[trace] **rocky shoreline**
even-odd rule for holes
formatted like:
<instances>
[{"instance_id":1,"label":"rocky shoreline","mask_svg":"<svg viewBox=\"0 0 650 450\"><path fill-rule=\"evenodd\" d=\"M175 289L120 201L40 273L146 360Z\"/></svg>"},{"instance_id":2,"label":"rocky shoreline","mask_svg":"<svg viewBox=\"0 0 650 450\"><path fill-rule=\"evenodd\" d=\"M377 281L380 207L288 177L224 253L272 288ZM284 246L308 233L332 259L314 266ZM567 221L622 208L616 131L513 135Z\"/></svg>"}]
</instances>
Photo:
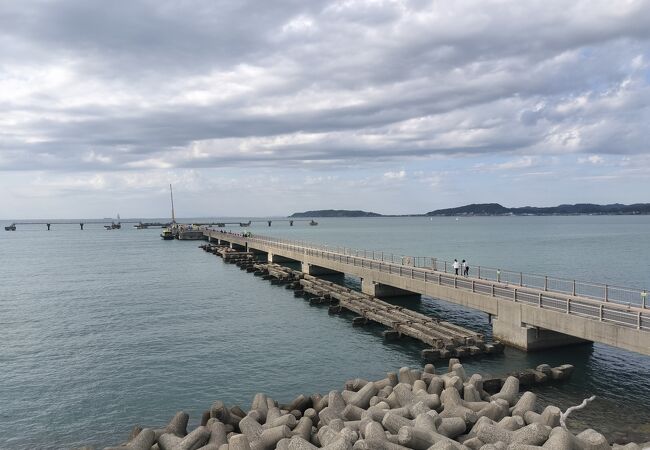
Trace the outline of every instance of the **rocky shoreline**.
<instances>
[{"instance_id":1,"label":"rocky shoreline","mask_svg":"<svg viewBox=\"0 0 650 450\"><path fill-rule=\"evenodd\" d=\"M571 408L564 412L552 405L539 405L535 394L527 391L520 394L520 380L513 376L506 377L498 387L485 385L480 374L468 376L458 359L451 358L446 372L437 374L433 365L428 364L422 369L401 368L398 373L390 372L381 380L371 381L360 379L349 380L341 391L334 390L325 395L299 395L288 404L281 404L261 392L256 394L248 412L238 406L228 407L221 401L214 402L209 410L204 412L200 426L188 433L189 415L180 411L164 428L134 428L126 443L105 450L304 450L322 448L332 450L530 450L536 449L575 450L635 449L650 448L633 443L611 446L604 435L592 429L584 430L576 435L567 429L566 421L573 410L583 407ZM558 379L570 376L574 366L566 365L554 368L542 364L536 370ZM491 388L499 391L490 393Z\"/></svg>"}]
</instances>

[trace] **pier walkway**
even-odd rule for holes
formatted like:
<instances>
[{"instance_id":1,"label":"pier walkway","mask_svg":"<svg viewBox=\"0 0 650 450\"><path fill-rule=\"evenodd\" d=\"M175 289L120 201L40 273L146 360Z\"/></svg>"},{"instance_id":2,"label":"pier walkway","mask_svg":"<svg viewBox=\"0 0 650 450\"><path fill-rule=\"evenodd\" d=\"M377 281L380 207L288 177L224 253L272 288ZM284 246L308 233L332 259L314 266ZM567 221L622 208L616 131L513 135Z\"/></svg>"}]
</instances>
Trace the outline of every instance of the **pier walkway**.
<instances>
[{"instance_id":1,"label":"pier walkway","mask_svg":"<svg viewBox=\"0 0 650 450\"><path fill-rule=\"evenodd\" d=\"M95 219L93 220L67 221L58 220L40 221L21 221L8 224L5 228L6 231L15 231L17 225L46 225L48 231L50 231L52 225L79 225L80 230L84 230L84 225L107 225L134 224L139 225L143 228L150 228L167 227L171 225L171 222L144 222L140 220L101 220ZM251 226L254 223L261 223L271 227L273 222L280 223L286 223L290 226L294 226L294 222L308 222L310 226L318 223L308 219L279 219L275 218L269 219L261 218L263 219L250 219L246 222L237 221L237 222L230 221L192 222L192 225L200 226L219 227L223 227L231 225L243 227Z\"/></svg>"},{"instance_id":2,"label":"pier walkway","mask_svg":"<svg viewBox=\"0 0 650 450\"><path fill-rule=\"evenodd\" d=\"M259 235L249 236L217 230L207 230L204 234L209 241L255 252L266 254L269 262L300 262L303 272L313 275L342 273L360 277L363 292L376 297L386 297L418 294L486 312L492 321L494 337L509 345L526 350L534 350L590 341L599 342L650 356L650 312L648 308L646 291L481 267L474 268L467 277L450 273L451 264L433 258L398 256L339 247L332 247Z\"/></svg>"}]
</instances>

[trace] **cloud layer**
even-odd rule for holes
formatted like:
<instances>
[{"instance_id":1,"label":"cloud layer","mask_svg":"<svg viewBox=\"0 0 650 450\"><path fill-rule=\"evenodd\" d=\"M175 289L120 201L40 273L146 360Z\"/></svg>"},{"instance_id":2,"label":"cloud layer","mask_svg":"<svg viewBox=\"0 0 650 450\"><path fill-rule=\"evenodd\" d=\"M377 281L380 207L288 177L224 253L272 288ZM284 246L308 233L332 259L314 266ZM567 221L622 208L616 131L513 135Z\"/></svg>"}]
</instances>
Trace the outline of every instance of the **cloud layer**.
<instances>
[{"instance_id":1,"label":"cloud layer","mask_svg":"<svg viewBox=\"0 0 650 450\"><path fill-rule=\"evenodd\" d=\"M182 174L211 169L306 170L306 177L322 177L333 171L374 170L392 183L405 178L407 165L451 160L478 171L528 170L536 164L551 164L554 158L568 158L585 168L615 160L619 166L626 158L648 162L647 125L650 121L650 1L482 1L369 0L325 1L126 0L105 2L34 0L27 2L2 2L0 19L0 173L38 172L54 179L142 176L150 172ZM445 176L439 172L420 177L426 179Z\"/></svg>"}]
</instances>

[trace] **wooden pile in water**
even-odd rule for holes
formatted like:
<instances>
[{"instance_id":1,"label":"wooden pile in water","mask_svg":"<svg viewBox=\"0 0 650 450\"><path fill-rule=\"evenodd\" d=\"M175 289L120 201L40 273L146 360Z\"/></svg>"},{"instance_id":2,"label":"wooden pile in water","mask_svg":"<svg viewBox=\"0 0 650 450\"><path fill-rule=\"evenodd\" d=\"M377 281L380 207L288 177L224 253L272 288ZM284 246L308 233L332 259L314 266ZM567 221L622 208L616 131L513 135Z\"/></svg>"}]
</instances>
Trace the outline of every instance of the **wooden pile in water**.
<instances>
[{"instance_id":1,"label":"wooden pile in water","mask_svg":"<svg viewBox=\"0 0 650 450\"><path fill-rule=\"evenodd\" d=\"M536 394L529 392L519 393L520 384L518 378L508 377L498 392L490 395L486 390L481 374L467 375L463 366L457 359L451 359L444 373L437 374L433 364L427 364L423 370L404 367L397 373L389 372L384 379L373 381L358 378L347 382L343 390L333 390L326 394L298 395L290 403L280 404L264 393L256 394L247 413L239 406L228 407L221 401L214 402L209 410L204 412L199 426L188 433L188 414L180 412L163 428L134 428L128 442L119 447L110 447L105 450L310 450L320 448L334 450L530 450L538 449L573 450L603 450L611 448L604 436L593 429L587 429L576 435L566 429L565 423L570 411L563 412L553 405L540 406ZM570 376L573 366L566 365L556 368L558 375ZM629 444L623 448L630 450L641 449L637 444Z\"/></svg>"}]
</instances>

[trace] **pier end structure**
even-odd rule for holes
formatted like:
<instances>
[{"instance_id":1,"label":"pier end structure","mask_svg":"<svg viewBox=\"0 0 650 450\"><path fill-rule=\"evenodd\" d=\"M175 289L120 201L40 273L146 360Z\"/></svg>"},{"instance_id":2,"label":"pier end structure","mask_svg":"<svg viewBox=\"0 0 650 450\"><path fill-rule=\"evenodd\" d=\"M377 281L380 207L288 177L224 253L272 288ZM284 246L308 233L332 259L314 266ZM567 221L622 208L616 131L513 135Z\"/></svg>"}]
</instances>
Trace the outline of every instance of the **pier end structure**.
<instances>
[{"instance_id":1,"label":"pier end structure","mask_svg":"<svg viewBox=\"0 0 650 450\"><path fill-rule=\"evenodd\" d=\"M508 345L530 351L576 344L591 341L605 344L650 356L650 335L647 309L538 290L490 280L469 278L428 269L389 263L331 251L318 246L304 243L294 244L274 238L261 236L249 237L209 230L207 234L251 248L310 266L320 267L360 278L365 286L364 292L380 298L382 286L438 299L487 313L492 320L494 338ZM628 323L631 316L634 323Z\"/></svg>"}]
</instances>

